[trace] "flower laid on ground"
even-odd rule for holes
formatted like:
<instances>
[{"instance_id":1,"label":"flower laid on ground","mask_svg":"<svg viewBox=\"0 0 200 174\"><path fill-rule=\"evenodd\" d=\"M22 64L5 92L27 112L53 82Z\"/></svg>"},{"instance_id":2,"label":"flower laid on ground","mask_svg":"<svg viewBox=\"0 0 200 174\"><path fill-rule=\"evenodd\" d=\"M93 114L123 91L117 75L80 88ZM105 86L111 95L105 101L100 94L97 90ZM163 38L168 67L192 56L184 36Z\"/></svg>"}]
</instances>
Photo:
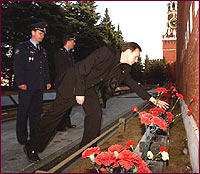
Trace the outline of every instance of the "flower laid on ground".
<instances>
[{"instance_id":1,"label":"flower laid on ground","mask_svg":"<svg viewBox=\"0 0 200 174\"><path fill-rule=\"evenodd\" d=\"M138 108L137 107L133 107L132 110L132 112L137 112L138 110Z\"/></svg>"},{"instance_id":2,"label":"flower laid on ground","mask_svg":"<svg viewBox=\"0 0 200 174\"><path fill-rule=\"evenodd\" d=\"M162 158L164 161L169 160L169 156L168 151L166 147L160 147L160 152L162 156Z\"/></svg>"},{"instance_id":3,"label":"flower laid on ground","mask_svg":"<svg viewBox=\"0 0 200 174\"><path fill-rule=\"evenodd\" d=\"M115 145L111 145L108 149L108 151L104 151L100 152L100 148L99 147L89 148L85 150L82 154L82 158L84 158L88 157L91 161L98 173L100 172L113 173L152 173L150 169L147 167L147 163L143 161L141 157L140 157L134 152L120 145L116 144ZM132 148L135 141L131 140L125 143L127 148Z\"/></svg>"},{"instance_id":4,"label":"flower laid on ground","mask_svg":"<svg viewBox=\"0 0 200 174\"><path fill-rule=\"evenodd\" d=\"M151 162L151 161L155 160L157 160L155 159L162 157L160 158L164 161L169 160L169 156L168 151L166 147L160 147L160 149L159 153L158 153L155 155L150 151L147 152L147 157L150 161L151 160L149 163L150 165Z\"/></svg>"},{"instance_id":5,"label":"flower laid on ground","mask_svg":"<svg viewBox=\"0 0 200 174\"><path fill-rule=\"evenodd\" d=\"M147 158L149 159L153 159L153 155L154 156L152 152L150 151L148 151L147 154Z\"/></svg>"},{"instance_id":6,"label":"flower laid on ground","mask_svg":"<svg viewBox=\"0 0 200 174\"><path fill-rule=\"evenodd\" d=\"M191 96L190 103L191 103L195 101L195 97Z\"/></svg>"},{"instance_id":7,"label":"flower laid on ground","mask_svg":"<svg viewBox=\"0 0 200 174\"><path fill-rule=\"evenodd\" d=\"M187 113L189 115L193 114L192 113L191 107L190 109L188 106Z\"/></svg>"}]
</instances>

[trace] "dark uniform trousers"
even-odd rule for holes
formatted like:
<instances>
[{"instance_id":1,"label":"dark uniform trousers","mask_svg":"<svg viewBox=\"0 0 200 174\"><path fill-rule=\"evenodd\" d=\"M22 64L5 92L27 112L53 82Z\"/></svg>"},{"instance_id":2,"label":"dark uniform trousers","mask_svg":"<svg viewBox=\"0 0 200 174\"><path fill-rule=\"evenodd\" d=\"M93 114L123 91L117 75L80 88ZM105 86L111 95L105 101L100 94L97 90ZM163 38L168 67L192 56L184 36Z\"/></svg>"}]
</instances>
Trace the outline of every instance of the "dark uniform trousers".
<instances>
[{"instance_id":1,"label":"dark uniform trousers","mask_svg":"<svg viewBox=\"0 0 200 174\"><path fill-rule=\"evenodd\" d=\"M34 137L31 137L30 141L28 141L28 146L38 152L42 152L48 144L50 141L55 135L57 131L57 126L61 120L62 120L65 113L68 109L76 103L74 96L72 96L66 99L58 93L57 94L56 99L53 104L52 106L46 114L45 113L39 122L39 123L36 129ZM102 115L102 111L100 106L99 101L95 88L90 88L86 90L85 97L85 101L83 105L83 108L85 112L84 129L83 137L81 142L80 144L80 148L82 147L91 141L95 138L100 134L101 121Z\"/></svg>"},{"instance_id":2,"label":"dark uniform trousers","mask_svg":"<svg viewBox=\"0 0 200 174\"><path fill-rule=\"evenodd\" d=\"M29 90L31 89L27 90L19 90L19 100L20 106L17 115L16 124L16 128L17 138L19 142L26 142L28 138L27 121L29 116L30 137L32 137L34 128L35 128L42 114L43 94L43 89L35 89Z\"/></svg>"}]
</instances>

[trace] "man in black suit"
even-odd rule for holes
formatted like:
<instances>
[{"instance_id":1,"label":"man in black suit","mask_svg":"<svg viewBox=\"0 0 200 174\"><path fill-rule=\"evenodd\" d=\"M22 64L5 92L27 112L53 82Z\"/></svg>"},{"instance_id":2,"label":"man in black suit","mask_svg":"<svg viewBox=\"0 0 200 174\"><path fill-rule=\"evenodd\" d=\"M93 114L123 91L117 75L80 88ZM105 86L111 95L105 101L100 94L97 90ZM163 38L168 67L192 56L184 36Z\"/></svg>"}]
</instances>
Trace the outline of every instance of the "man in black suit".
<instances>
[{"instance_id":1,"label":"man in black suit","mask_svg":"<svg viewBox=\"0 0 200 174\"><path fill-rule=\"evenodd\" d=\"M67 34L63 37L63 44L64 46L57 51L56 52L54 56L55 65L56 71L56 78L55 82L56 88L57 89L60 83L61 83L66 71L70 68L68 67L74 67L75 65L75 61L73 56L71 52L70 52L74 47L76 43L75 42L75 37ZM72 106L70 109L69 108L63 117L57 128L57 130L62 132L66 131L66 127L70 128L74 128L77 126L71 124L70 115L72 110Z\"/></svg>"},{"instance_id":2,"label":"man in black suit","mask_svg":"<svg viewBox=\"0 0 200 174\"><path fill-rule=\"evenodd\" d=\"M47 26L47 22L41 22L30 25L29 28L31 32L31 38L27 41L16 45L13 56L13 65L15 77L16 82L19 89L19 104L16 123L16 129L17 139L20 144L24 145L27 141L28 138L27 121L29 117L30 137L34 136L33 135L33 131L39 120L41 116L43 111L42 112L43 96L44 88L50 89L51 87L49 74L47 54L45 49L39 44L43 40L46 33Z\"/></svg>"},{"instance_id":3,"label":"man in black suit","mask_svg":"<svg viewBox=\"0 0 200 174\"><path fill-rule=\"evenodd\" d=\"M144 90L143 88L139 86L137 82L132 79L129 73L131 69L131 65L135 63L140 55L141 48L138 44L133 42L129 42L122 45L121 50L115 50L111 48L107 47L102 47L96 50L92 53L85 59L77 63L75 68L69 68L62 81L58 88L58 94L56 97L56 99L47 113L43 116L35 130L35 135L24 147L26 155L29 161L35 162L40 160L35 158L38 152L42 152L55 133L56 127L62 118L67 109L68 109L77 102L78 104L82 105L85 112L84 131L82 140L80 144L80 148L82 147L97 137L100 133L101 122L102 116L102 110L94 87L101 82L113 81L117 81L116 88L120 83L124 82L139 95L142 99L147 100L155 104L159 107L168 108L168 104L165 102L158 100L158 101ZM69 81L71 82L69 86Z\"/></svg>"}]
</instances>

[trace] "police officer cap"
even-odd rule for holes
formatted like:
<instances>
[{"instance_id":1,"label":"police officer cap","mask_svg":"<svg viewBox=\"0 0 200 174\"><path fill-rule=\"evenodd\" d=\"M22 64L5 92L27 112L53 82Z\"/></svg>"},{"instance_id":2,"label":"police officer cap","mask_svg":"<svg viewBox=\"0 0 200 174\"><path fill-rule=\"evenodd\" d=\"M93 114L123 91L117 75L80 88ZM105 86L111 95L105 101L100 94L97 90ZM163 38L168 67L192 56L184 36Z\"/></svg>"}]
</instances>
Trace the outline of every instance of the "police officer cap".
<instances>
[{"instance_id":1,"label":"police officer cap","mask_svg":"<svg viewBox=\"0 0 200 174\"><path fill-rule=\"evenodd\" d=\"M69 40L76 40L75 37L76 36L66 34L65 36L64 34L63 41L65 43Z\"/></svg>"},{"instance_id":2,"label":"police officer cap","mask_svg":"<svg viewBox=\"0 0 200 174\"><path fill-rule=\"evenodd\" d=\"M37 22L39 23L35 23L28 26L28 28L30 28L31 32L33 30L37 30L41 31L46 34L48 25L46 22Z\"/></svg>"}]
</instances>

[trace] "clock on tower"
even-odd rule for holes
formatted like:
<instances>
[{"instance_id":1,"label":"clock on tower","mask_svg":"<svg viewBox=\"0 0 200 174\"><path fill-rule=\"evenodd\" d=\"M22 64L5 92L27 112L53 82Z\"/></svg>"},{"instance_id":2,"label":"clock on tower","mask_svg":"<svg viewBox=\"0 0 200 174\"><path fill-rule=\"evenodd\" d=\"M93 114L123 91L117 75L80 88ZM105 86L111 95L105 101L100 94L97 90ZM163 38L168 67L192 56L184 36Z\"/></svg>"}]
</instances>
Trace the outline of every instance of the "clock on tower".
<instances>
[{"instance_id":1,"label":"clock on tower","mask_svg":"<svg viewBox=\"0 0 200 174\"><path fill-rule=\"evenodd\" d=\"M177 26L177 21L176 17L172 17L169 21L169 24L170 28L175 29Z\"/></svg>"}]
</instances>

